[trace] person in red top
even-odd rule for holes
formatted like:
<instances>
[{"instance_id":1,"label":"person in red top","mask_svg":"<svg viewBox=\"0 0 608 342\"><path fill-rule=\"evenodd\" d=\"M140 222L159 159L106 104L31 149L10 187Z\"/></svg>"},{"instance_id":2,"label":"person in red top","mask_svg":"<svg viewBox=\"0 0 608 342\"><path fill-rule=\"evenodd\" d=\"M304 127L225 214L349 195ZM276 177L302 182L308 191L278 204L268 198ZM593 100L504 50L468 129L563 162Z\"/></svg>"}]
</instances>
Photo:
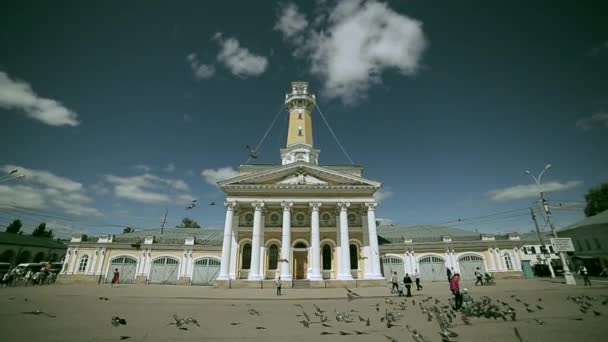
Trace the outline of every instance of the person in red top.
<instances>
[{"instance_id":1,"label":"person in red top","mask_svg":"<svg viewBox=\"0 0 608 342\"><path fill-rule=\"evenodd\" d=\"M460 282L459 273L456 273L451 277L450 282L450 289L454 296L455 306L455 310L459 310L462 308L463 296L461 292L460 291Z\"/></svg>"},{"instance_id":2,"label":"person in red top","mask_svg":"<svg viewBox=\"0 0 608 342\"><path fill-rule=\"evenodd\" d=\"M118 269L115 269L113 276L111 285L118 285L119 283L119 273Z\"/></svg>"}]
</instances>

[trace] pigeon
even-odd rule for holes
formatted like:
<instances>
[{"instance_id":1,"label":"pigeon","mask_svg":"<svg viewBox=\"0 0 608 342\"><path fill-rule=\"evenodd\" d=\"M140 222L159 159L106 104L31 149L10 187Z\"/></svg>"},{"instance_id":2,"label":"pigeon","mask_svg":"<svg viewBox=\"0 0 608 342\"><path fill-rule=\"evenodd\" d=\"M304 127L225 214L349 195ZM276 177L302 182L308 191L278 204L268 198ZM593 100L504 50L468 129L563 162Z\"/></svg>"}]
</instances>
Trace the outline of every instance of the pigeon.
<instances>
[{"instance_id":1,"label":"pigeon","mask_svg":"<svg viewBox=\"0 0 608 342\"><path fill-rule=\"evenodd\" d=\"M108 301L110 299L106 297L100 297L97 299L102 300Z\"/></svg>"},{"instance_id":2,"label":"pigeon","mask_svg":"<svg viewBox=\"0 0 608 342\"><path fill-rule=\"evenodd\" d=\"M545 308L540 305L536 305L537 309L540 310L544 309Z\"/></svg>"},{"instance_id":3,"label":"pigeon","mask_svg":"<svg viewBox=\"0 0 608 342\"><path fill-rule=\"evenodd\" d=\"M234 326L242 324L243 323L237 322L232 322L229 324Z\"/></svg>"},{"instance_id":4,"label":"pigeon","mask_svg":"<svg viewBox=\"0 0 608 342\"><path fill-rule=\"evenodd\" d=\"M594 310L592 311L595 316L600 316L601 314L601 312Z\"/></svg>"},{"instance_id":5,"label":"pigeon","mask_svg":"<svg viewBox=\"0 0 608 342\"><path fill-rule=\"evenodd\" d=\"M354 292L348 288L346 288L346 291L356 297L361 297L360 295Z\"/></svg>"},{"instance_id":6,"label":"pigeon","mask_svg":"<svg viewBox=\"0 0 608 342\"><path fill-rule=\"evenodd\" d=\"M514 332L517 338L520 342L523 342L524 341L519 332L517 328L518 327L514 327Z\"/></svg>"},{"instance_id":7,"label":"pigeon","mask_svg":"<svg viewBox=\"0 0 608 342\"><path fill-rule=\"evenodd\" d=\"M306 320L306 321L310 322L310 318L306 312L304 311L302 311L303 314Z\"/></svg>"},{"instance_id":8,"label":"pigeon","mask_svg":"<svg viewBox=\"0 0 608 342\"><path fill-rule=\"evenodd\" d=\"M347 293L348 302L349 301L350 301L356 298L353 294L349 293Z\"/></svg>"},{"instance_id":9,"label":"pigeon","mask_svg":"<svg viewBox=\"0 0 608 342\"><path fill-rule=\"evenodd\" d=\"M394 342L398 342L398 339L395 338L388 335L384 335L389 341Z\"/></svg>"},{"instance_id":10,"label":"pigeon","mask_svg":"<svg viewBox=\"0 0 608 342\"><path fill-rule=\"evenodd\" d=\"M358 317L360 322L365 322L366 321L364 317L363 319L363 317L359 315Z\"/></svg>"},{"instance_id":11,"label":"pigeon","mask_svg":"<svg viewBox=\"0 0 608 342\"><path fill-rule=\"evenodd\" d=\"M120 340L126 340L132 338L129 336L120 336Z\"/></svg>"},{"instance_id":12,"label":"pigeon","mask_svg":"<svg viewBox=\"0 0 608 342\"><path fill-rule=\"evenodd\" d=\"M320 309L317 305L313 304L313 308L314 307L316 312L323 313L326 311Z\"/></svg>"},{"instance_id":13,"label":"pigeon","mask_svg":"<svg viewBox=\"0 0 608 342\"><path fill-rule=\"evenodd\" d=\"M215 205L215 202L209 202L211 203L208 205L213 206Z\"/></svg>"},{"instance_id":14,"label":"pigeon","mask_svg":"<svg viewBox=\"0 0 608 342\"><path fill-rule=\"evenodd\" d=\"M254 315L261 316L261 314L256 310L252 308L253 309L249 309L249 315L253 316Z\"/></svg>"},{"instance_id":15,"label":"pigeon","mask_svg":"<svg viewBox=\"0 0 608 342\"><path fill-rule=\"evenodd\" d=\"M339 331L339 334L343 336L346 335L352 335L352 333L345 332L343 331Z\"/></svg>"},{"instance_id":16,"label":"pigeon","mask_svg":"<svg viewBox=\"0 0 608 342\"><path fill-rule=\"evenodd\" d=\"M326 332L321 332L320 335L332 335L336 333Z\"/></svg>"},{"instance_id":17,"label":"pigeon","mask_svg":"<svg viewBox=\"0 0 608 342\"><path fill-rule=\"evenodd\" d=\"M545 322L539 319L535 319L536 323L540 325L544 325L545 323Z\"/></svg>"},{"instance_id":18,"label":"pigeon","mask_svg":"<svg viewBox=\"0 0 608 342\"><path fill-rule=\"evenodd\" d=\"M385 298L385 303L391 305L393 304L393 301L389 298Z\"/></svg>"},{"instance_id":19,"label":"pigeon","mask_svg":"<svg viewBox=\"0 0 608 342\"><path fill-rule=\"evenodd\" d=\"M267 328L260 326L255 328L258 330L264 330Z\"/></svg>"},{"instance_id":20,"label":"pigeon","mask_svg":"<svg viewBox=\"0 0 608 342\"><path fill-rule=\"evenodd\" d=\"M542 298L538 298L538 302L541 302L542 300Z\"/></svg>"},{"instance_id":21,"label":"pigeon","mask_svg":"<svg viewBox=\"0 0 608 342\"><path fill-rule=\"evenodd\" d=\"M190 317L186 319L186 323L190 324L191 323L197 326L198 327L200 327L200 325L196 319Z\"/></svg>"},{"instance_id":22,"label":"pigeon","mask_svg":"<svg viewBox=\"0 0 608 342\"><path fill-rule=\"evenodd\" d=\"M44 315L48 317L54 318L57 316L43 312L39 310L34 310L36 311L22 312L22 314L40 315Z\"/></svg>"},{"instance_id":23,"label":"pigeon","mask_svg":"<svg viewBox=\"0 0 608 342\"><path fill-rule=\"evenodd\" d=\"M249 154L250 158L255 159L259 158L258 157L257 151L251 148L250 145L246 145L245 147L249 152Z\"/></svg>"},{"instance_id":24,"label":"pigeon","mask_svg":"<svg viewBox=\"0 0 608 342\"><path fill-rule=\"evenodd\" d=\"M324 323L323 322L322 326L327 327L333 327L331 325Z\"/></svg>"},{"instance_id":25,"label":"pigeon","mask_svg":"<svg viewBox=\"0 0 608 342\"><path fill-rule=\"evenodd\" d=\"M602 300L602 305L607 305L608 303L608 298L606 299L603 301Z\"/></svg>"},{"instance_id":26,"label":"pigeon","mask_svg":"<svg viewBox=\"0 0 608 342\"><path fill-rule=\"evenodd\" d=\"M116 327L116 326L125 325L127 324L125 319L117 316L113 316L111 321L112 325Z\"/></svg>"},{"instance_id":27,"label":"pigeon","mask_svg":"<svg viewBox=\"0 0 608 342\"><path fill-rule=\"evenodd\" d=\"M369 334L368 332L358 331L355 330L354 332L356 335L360 335Z\"/></svg>"},{"instance_id":28,"label":"pigeon","mask_svg":"<svg viewBox=\"0 0 608 342\"><path fill-rule=\"evenodd\" d=\"M526 308L526 311L530 313L535 312L535 310L528 308Z\"/></svg>"},{"instance_id":29,"label":"pigeon","mask_svg":"<svg viewBox=\"0 0 608 342\"><path fill-rule=\"evenodd\" d=\"M302 323L304 327L309 328L310 324L310 322L305 320L303 320L299 322Z\"/></svg>"},{"instance_id":30,"label":"pigeon","mask_svg":"<svg viewBox=\"0 0 608 342\"><path fill-rule=\"evenodd\" d=\"M379 304L376 304L376 311L379 312Z\"/></svg>"}]
</instances>

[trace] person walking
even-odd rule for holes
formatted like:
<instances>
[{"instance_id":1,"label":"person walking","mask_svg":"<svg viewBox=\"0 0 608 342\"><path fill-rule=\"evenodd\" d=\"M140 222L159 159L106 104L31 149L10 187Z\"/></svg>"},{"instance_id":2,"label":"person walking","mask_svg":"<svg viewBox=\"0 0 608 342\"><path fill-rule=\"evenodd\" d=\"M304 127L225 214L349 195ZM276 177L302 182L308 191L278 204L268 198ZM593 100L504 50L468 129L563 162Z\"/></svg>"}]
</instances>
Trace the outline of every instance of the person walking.
<instances>
[{"instance_id":1,"label":"person walking","mask_svg":"<svg viewBox=\"0 0 608 342\"><path fill-rule=\"evenodd\" d=\"M452 270L449 268L448 267L446 272L448 281L448 283L451 279L452 275Z\"/></svg>"},{"instance_id":2,"label":"person walking","mask_svg":"<svg viewBox=\"0 0 608 342\"><path fill-rule=\"evenodd\" d=\"M398 285L397 272L393 272L393 274L391 278L392 287L391 289L391 293L399 292L398 291Z\"/></svg>"},{"instance_id":3,"label":"person walking","mask_svg":"<svg viewBox=\"0 0 608 342\"><path fill-rule=\"evenodd\" d=\"M454 296L454 299L455 305L454 309L458 311L462 308L463 296L461 292L460 291L460 286L459 275L460 274L456 273L451 277L450 282L450 287L449 285L450 290Z\"/></svg>"},{"instance_id":4,"label":"person walking","mask_svg":"<svg viewBox=\"0 0 608 342\"><path fill-rule=\"evenodd\" d=\"M30 282L32 277L32 273L31 270L28 270L25 275L25 282L24 286L26 287L28 286Z\"/></svg>"},{"instance_id":5,"label":"person walking","mask_svg":"<svg viewBox=\"0 0 608 342\"><path fill-rule=\"evenodd\" d=\"M406 297L412 297L411 292L412 280L407 272L403 280L404 285L406 289Z\"/></svg>"},{"instance_id":6,"label":"person walking","mask_svg":"<svg viewBox=\"0 0 608 342\"><path fill-rule=\"evenodd\" d=\"M584 281L584 286L591 286L591 283L589 279L588 272L585 266L583 264L580 269L580 273L583 277Z\"/></svg>"},{"instance_id":7,"label":"person walking","mask_svg":"<svg viewBox=\"0 0 608 342\"><path fill-rule=\"evenodd\" d=\"M282 295L281 290L282 286L282 282L280 276L279 276L275 282L276 288L276 294L277 296L281 296Z\"/></svg>"},{"instance_id":8,"label":"person walking","mask_svg":"<svg viewBox=\"0 0 608 342\"><path fill-rule=\"evenodd\" d=\"M415 278L415 282L417 287L417 291L422 290L423 288L420 284L421 281L420 276L420 275L417 269L416 268L414 276Z\"/></svg>"},{"instance_id":9,"label":"person walking","mask_svg":"<svg viewBox=\"0 0 608 342\"><path fill-rule=\"evenodd\" d=\"M483 276L480 270L480 267L477 267L474 274L475 274L476 280L475 284L477 287L478 283L479 285L483 285Z\"/></svg>"},{"instance_id":10,"label":"person walking","mask_svg":"<svg viewBox=\"0 0 608 342\"><path fill-rule=\"evenodd\" d=\"M118 269L116 268L114 272L113 277L111 282L111 286L117 285L119 284L119 280L120 276Z\"/></svg>"}]
</instances>

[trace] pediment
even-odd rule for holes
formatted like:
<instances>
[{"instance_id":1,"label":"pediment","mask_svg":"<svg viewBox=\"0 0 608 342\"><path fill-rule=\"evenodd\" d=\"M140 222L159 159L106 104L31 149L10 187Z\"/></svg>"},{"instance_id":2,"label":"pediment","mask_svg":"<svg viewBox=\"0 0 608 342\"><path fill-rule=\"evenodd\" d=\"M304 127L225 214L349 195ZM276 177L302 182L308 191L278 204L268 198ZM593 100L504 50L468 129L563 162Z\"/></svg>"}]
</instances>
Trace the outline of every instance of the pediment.
<instances>
[{"instance_id":1,"label":"pediment","mask_svg":"<svg viewBox=\"0 0 608 342\"><path fill-rule=\"evenodd\" d=\"M220 187L244 185L279 186L304 186L308 187L347 186L360 186L381 187L380 183L350 174L334 170L320 166L301 162L280 166L269 170L265 170L258 173L248 174L223 181L219 183Z\"/></svg>"}]
</instances>

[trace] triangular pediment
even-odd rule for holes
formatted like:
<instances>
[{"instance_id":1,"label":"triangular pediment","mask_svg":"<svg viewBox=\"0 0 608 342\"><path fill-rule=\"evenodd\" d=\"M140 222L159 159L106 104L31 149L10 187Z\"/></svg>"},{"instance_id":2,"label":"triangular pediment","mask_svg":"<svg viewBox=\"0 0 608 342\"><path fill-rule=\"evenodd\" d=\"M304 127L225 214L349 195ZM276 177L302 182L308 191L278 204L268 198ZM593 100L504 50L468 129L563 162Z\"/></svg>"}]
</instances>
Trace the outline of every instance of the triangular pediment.
<instances>
[{"instance_id":1,"label":"triangular pediment","mask_svg":"<svg viewBox=\"0 0 608 342\"><path fill-rule=\"evenodd\" d=\"M220 187L243 185L265 185L270 186L274 185L279 186L289 185L296 186L317 187L338 186L358 186L381 187L380 183L350 174L316 165L301 162L281 166L256 173L247 174L223 181L219 183Z\"/></svg>"}]
</instances>

